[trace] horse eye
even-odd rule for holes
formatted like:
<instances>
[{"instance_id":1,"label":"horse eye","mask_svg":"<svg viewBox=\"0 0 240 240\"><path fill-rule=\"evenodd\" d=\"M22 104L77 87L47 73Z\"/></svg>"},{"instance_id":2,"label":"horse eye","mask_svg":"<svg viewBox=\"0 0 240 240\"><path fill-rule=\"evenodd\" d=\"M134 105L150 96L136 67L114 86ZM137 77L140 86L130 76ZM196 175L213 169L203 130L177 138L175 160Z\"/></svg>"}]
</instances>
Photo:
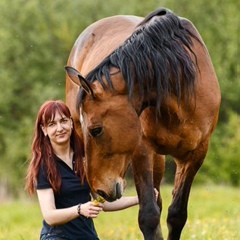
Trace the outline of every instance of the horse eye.
<instances>
[{"instance_id":1,"label":"horse eye","mask_svg":"<svg viewBox=\"0 0 240 240\"><path fill-rule=\"evenodd\" d=\"M89 130L90 134L94 137L97 137L101 135L102 133L102 129L104 128L100 127L96 127L98 128L91 129Z\"/></svg>"}]
</instances>

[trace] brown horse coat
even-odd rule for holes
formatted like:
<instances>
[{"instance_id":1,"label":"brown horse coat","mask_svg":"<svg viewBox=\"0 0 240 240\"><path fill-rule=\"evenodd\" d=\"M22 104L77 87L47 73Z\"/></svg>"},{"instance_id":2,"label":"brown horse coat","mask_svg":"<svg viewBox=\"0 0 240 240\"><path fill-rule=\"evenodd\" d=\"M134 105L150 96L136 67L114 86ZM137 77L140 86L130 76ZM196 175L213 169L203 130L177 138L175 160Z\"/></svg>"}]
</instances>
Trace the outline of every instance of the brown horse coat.
<instances>
[{"instance_id":1,"label":"brown horse coat","mask_svg":"<svg viewBox=\"0 0 240 240\"><path fill-rule=\"evenodd\" d=\"M124 178L128 165L132 163L135 182L140 204L139 219L139 224L145 239L163 239L160 226L159 219L162 207L161 198L159 198L157 207L154 197L153 187L159 188L164 172L165 161L164 154L173 156L177 166L172 200L167 219L169 230L168 240L179 239L187 218L187 206L189 194L194 177L202 164L206 156L211 135L215 128L217 123L220 104L220 91L217 79L210 57L201 37L194 26L189 20L178 17L170 11L162 9L152 13L144 19L132 16L117 16L103 19L89 26L79 37L75 43L67 63L66 96L66 101L71 110L75 124L84 140L86 159L86 172L89 183L92 189L109 201L113 201L121 197L125 186ZM80 111L75 110L77 105Z\"/></svg>"}]
</instances>

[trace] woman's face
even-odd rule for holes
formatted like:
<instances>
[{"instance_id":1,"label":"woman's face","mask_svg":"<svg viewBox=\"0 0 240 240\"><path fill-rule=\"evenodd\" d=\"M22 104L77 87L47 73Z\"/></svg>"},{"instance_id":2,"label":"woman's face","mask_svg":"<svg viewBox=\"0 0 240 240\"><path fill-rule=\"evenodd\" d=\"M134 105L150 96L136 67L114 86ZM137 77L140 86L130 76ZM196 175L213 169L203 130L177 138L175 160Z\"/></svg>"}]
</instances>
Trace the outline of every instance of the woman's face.
<instances>
[{"instance_id":1,"label":"woman's face","mask_svg":"<svg viewBox=\"0 0 240 240\"><path fill-rule=\"evenodd\" d=\"M63 114L61 114L58 112L56 112L56 113L53 119L52 119L44 126L42 126L42 130L44 133L44 135L49 137L50 141L53 146L67 144L70 142L70 138L72 131L73 124L71 119L67 117Z\"/></svg>"}]
</instances>

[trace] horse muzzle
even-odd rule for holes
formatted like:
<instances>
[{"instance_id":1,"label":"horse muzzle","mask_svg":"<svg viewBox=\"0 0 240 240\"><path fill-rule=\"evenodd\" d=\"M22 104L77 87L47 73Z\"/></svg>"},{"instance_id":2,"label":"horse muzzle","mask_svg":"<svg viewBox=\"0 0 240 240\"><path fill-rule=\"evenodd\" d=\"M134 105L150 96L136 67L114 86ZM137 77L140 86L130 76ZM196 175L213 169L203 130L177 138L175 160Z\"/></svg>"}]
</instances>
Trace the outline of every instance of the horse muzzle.
<instances>
[{"instance_id":1,"label":"horse muzzle","mask_svg":"<svg viewBox=\"0 0 240 240\"><path fill-rule=\"evenodd\" d=\"M99 188L96 192L107 201L110 202L112 202L122 197L124 188L125 188L125 181L122 180L117 182L113 185L112 190L111 189L108 193L105 191L100 189Z\"/></svg>"}]
</instances>

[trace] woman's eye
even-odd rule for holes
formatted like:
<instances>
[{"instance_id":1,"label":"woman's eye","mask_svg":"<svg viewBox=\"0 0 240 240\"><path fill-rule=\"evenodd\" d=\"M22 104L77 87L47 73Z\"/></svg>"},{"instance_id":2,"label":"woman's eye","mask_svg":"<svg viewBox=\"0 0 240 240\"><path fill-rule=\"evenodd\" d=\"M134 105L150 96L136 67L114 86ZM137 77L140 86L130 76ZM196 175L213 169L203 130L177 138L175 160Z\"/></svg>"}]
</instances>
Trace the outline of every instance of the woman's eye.
<instances>
[{"instance_id":1,"label":"woman's eye","mask_svg":"<svg viewBox=\"0 0 240 240\"><path fill-rule=\"evenodd\" d=\"M47 126L50 127L54 126L54 123L51 122L50 124L49 122Z\"/></svg>"},{"instance_id":2,"label":"woman's eye","mask_svg":"<svg viewBox=\"0 0 240 240\"><path fill-rule=\"evenodd\" d=\"M59 121L63 124L64 124L68 123L69 119L67 118L63 118Z\"/></svg>"},{"instance_id":3,"label":"woman's eye","mask_svg":"<svg viewBox=\"0 0 240 240\"><path fill-rule=\"evenodd\" d=\"M103 128L102 127L99 127L91 129L89 131L92 136L93 137L97 137L101 135L102 133Z\"/></svg>"}]
</instances>

